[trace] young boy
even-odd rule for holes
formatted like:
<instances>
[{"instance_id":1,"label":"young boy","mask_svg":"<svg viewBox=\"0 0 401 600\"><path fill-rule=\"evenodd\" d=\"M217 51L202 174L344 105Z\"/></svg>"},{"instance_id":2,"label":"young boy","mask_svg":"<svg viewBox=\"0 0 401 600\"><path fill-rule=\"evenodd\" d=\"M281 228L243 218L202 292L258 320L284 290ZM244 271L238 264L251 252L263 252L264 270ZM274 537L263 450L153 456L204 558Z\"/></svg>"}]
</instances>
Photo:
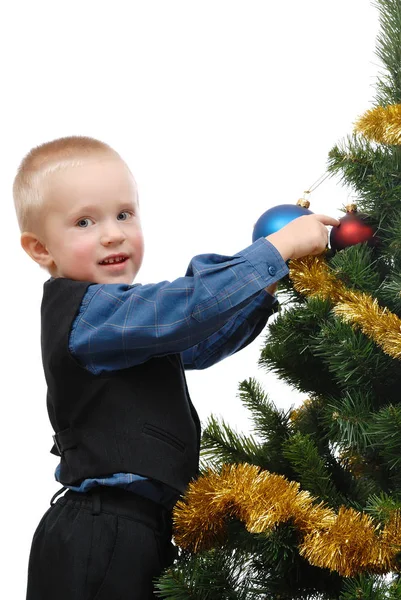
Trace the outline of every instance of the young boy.
<instances>
[{"instance_id":1,"label":"young boy","mask_svg":"<svg viewBox=\"0 0 401 600\"><path fill-rule=\"evenodd\" d=\"M188 393L183 369L203 369L246 346L261 332L276 303L273 293L276 282L288 272L286 260L323 251L327 243L327 225L339 225L337 220L320 214L301 217L266 239L262 238L232 257L209 254L193 258L184 277L151 285L132 284L140 268L144 251L136 183L127 165L111 147L90 137L67 137L35 147L22 161L14 183L14 196L23 249L52 276L44 285L42 308L42 357L48 389L47 402L49 416L55 432L52 453L60 457L56 478L67 492L49 507L34 533L28 569L27 600L145 600L154 597L153 581L176 557L170 535L172 506L197 474L200 437L199 420Z\"/></svg>"}]
</instances>

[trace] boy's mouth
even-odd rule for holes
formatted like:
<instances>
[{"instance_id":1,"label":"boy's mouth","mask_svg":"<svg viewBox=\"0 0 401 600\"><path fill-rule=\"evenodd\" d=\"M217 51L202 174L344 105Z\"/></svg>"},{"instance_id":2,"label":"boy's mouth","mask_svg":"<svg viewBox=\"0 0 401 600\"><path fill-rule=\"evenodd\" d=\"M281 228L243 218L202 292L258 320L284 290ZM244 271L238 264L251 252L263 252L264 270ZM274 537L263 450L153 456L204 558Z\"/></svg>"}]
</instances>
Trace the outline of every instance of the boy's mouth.
<instances>
[{"instance_id":1,"label":"boy's mouth","mask_svg":"<svg viewBox=\"0 0 401 600\"><path fill-rule=\"evenodd\" d=\"M124 262L128 259L127 255L120 254L118 255L111 255L102 260L99 264L102 265L108 265L119 264Z\"/></svg>"}]
</instances>

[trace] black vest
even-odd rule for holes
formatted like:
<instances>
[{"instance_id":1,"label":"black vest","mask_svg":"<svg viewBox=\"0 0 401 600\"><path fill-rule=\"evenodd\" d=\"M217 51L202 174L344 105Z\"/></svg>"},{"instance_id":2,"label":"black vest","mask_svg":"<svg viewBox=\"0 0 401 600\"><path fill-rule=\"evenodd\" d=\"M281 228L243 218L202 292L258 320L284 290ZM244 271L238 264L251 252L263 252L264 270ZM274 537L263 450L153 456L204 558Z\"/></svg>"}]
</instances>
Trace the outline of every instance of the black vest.
<instances>
[{"instance_id":1,"label":"black vest","mask_svg":"<svg viewBox=\"0 0 401 600\"><path fill-rule=\"evenodd\" d=\"M56 434L51 452L61 456L60 480L64 485L77 484L84 479L105 476L120 472L139 474L159 481L183 493L188 483L198 472L200 437L200 422L189 396L181 356L177 354L154 358L140 365L95 376L81 366L71 354L68 347L70 330L83 298L90 283L58 278L48 280L44 285L44 293L41 310L42 322L41 340L43 365L48 388L47 404L50 420Z\"/></svg>"}]
</instances>

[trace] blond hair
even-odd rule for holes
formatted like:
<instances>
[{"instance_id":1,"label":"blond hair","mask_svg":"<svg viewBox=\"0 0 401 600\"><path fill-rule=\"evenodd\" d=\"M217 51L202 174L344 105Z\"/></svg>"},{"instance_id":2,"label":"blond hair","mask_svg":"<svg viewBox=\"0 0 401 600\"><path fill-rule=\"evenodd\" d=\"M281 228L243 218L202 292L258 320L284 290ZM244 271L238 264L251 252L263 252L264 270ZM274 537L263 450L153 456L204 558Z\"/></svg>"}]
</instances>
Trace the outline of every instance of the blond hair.
<instances>
[{"instance_id":1,"label":"blond hair","mask_svg":"<svg viewBox=\"0 0 401 600\"><path fill-rule=\"evenodd\" d=\"M18 222L21 232L33 230L37 227L44 201L44 182L51 173L66 167L79 166L89 157L99 154L111 154L119 158L118 153L107 144L94 138L83 136L68 136L50 141L33 148L23 159L18 169L13 186L13 194L16 213Z\"/></svg>"}]
</instances>

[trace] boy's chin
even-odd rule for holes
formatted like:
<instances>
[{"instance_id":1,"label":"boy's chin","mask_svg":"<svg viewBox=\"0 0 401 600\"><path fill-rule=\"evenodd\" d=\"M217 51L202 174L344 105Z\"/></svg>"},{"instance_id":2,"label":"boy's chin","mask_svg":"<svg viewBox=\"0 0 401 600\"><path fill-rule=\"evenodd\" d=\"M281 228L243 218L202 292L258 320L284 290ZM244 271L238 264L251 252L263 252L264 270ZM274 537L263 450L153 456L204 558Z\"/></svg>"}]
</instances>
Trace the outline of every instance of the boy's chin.
<instances>
[{"instance_id":1,"label":"boy's chin","mask_svg":"<svg viewBox=\"0 0 401 600\"><path fill-rule=\"evenodd\" d=\"M95 283L102 284L125 284L130 285L134 282L134 277L125 275L119 275L121 276L109 277L99 277L97 282Z\"/></svg>"}]
</instances>

